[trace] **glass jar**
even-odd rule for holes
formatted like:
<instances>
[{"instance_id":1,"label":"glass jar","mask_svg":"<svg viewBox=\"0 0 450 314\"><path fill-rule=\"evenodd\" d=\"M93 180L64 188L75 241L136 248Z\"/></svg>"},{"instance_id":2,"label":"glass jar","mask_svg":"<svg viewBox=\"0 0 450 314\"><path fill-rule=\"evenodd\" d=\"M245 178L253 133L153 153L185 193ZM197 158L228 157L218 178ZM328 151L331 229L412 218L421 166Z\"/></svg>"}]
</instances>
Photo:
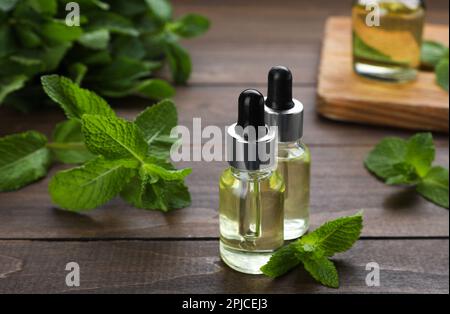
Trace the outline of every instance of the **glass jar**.
<instances>
[{"instance_id":1,"label":"glass jar","mask_svg":"<svg viewBox=\"0 0 450 314\"><path fill-rule=\"evenodd\" d=\"M407 82L415 79L420 65L422 40L426 10L424 1L420 0L355 0L352 10L353 44L353 65L356 73L365 77L394 82Z\"/></svg>"}]
</instances>

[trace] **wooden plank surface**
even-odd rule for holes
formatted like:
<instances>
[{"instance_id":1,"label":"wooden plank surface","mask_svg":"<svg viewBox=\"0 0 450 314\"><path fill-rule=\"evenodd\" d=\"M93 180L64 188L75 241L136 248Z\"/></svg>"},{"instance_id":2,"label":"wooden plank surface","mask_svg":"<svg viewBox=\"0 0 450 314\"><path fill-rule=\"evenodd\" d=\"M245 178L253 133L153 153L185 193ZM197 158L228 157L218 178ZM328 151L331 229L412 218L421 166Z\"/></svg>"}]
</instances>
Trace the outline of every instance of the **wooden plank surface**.
<instances>
[{"instance_id":1,"label":"wooden plank surface","mask_svg":"<svg viewBox=\"0 0 450 314\"><path fill-rule=\"evenodd\" d=\"M317 82L317 68L319 63L322 39L326 19L330 16L337 15L350 15L352 0L316 0L312 1L296 0L284 0L280 1L264 0L196 0L192 1L174 0L175 12L178 16L191 12L198 12L209 16L213 22L211 29L204 37L190 41L185 44L191 51L194 64L194 72L189 84L194 85L214 84L219 85L226 85L243 83L247 84L264 85L268 69L275 64L286 64L297 74L296 84L310 84ZM427 22L449 25L449 1L431 0L426 2L428 7Z\"/></svg>"},{"instance_id":2,"label":"wooden plank surface","mask_svg":"<svg viewBox=\"0 0 450 314\"><path fill-rule=\"evenodd\" d=\"M193 167L193 172L188 179L193 201L192 207L165 214L135 209L119 199L115 199L101 208L86 214L78 214L66 212L57 209L52 204L47 191L47 186L50 178L58 168L54 169L48 178L16 192L0 193L0 239L55 238L172 238L206 238L218 236L218 177L227 165L221 162L206 163L200 162L191 162L182 164ZM365 209L366 217L363 235L372 237L441 236L449 236L449 211L427 202L410 189L386 186L370 175L363 166L363 160L371 148L358 146L346 147L319 147L312 147L312 207L311 211L313 228L330 219L354 213L360 209ZM448 149L441 147L438 151L438 163L443 165L448 164Z\"/></svg>"},{"instance_id":3,"label":"wooden plank surface","mask_svg":"<svg viewBox=\"0 0 450 314\"><path fill-rule=\"evenodd\" d=\"M393 128L370 126L332 121L322 118L316 114L316 87L295 87L294 92L295 97L301 100L305 106L304 139L310 146L373 146L386 136L395 136L406 137L411 136L412 132ZM224 127L233 123L236 118L237 96L245 89L254 85L238 85L233 87L213 86L204 86L178 87L175 99L179 113L179 123L192 129L192 119L198 117L202 119L202 126L213 125ZM57 109L29 114L22 114L7 108L1 108L0 119L0 136L35 129L50 136L55 124L65 119L61 110ZM150 101L139 99L133 99L126 102L119 101L115 107L119 115L126 118L132 119L142 111L147 106L152 105ZM448 136L441 134L435 134L436 145L448 148ZM266 86L258 88L265 93Z\"/></svg>"},{"instance_id":4,"label":"wooden plank surface","mask_svg":"<svg viewBox=\"0 0 450 314\"><path fill-rule=\"evenodd\" d=\"M361 240L351 250L334 258L340 277L341 286L339 290L330 289L319 285L301 268L275 281L261 276L250 276L235 272L224 265L218 256L218 241L132 241L78 242L0 241L0 291L7 291L13 293L69 293L73 292L92 293L177 293L203 294L208 293L386 293L449 293L449 240ZM70 262L77 262L80 267L80 288L68 288L65 284L65 265ZM368 273L365 268L369 262L377 262L380 267L380 287L367 287L365 280Z\"/></svg>"},{"instance_id":5,"label":"wooden plank surface","mask_svg":"<svg viewBox=\"0 0 450 314\"><path fill-rule=\"evenodd\" d=\"M368 174L362 166L363 159L374 144L387 135L407 137L413 132L329 121L316 115L316 81L322 35L326 18L331 15L349 14L351 0L336 1L330 0L307 1L291 0L276 1L264 0L174 0L176 16L196 12L210 16L213 28L206 36L185 43L193 57L194 71L188 87L179 87L175 98L180 114L180 124L190 126L194 117L201 117L204 125L226 126L235 119L236 97L244 88L257 87L264 90L267 69L274 64L286 64L293 69L296 80L295 95L305 103L305 140L313 149L312 216L313 228L328 219L353 213L358 209L365 208L364 238L350 251L336 258L342 283L341 290L331 290L318 285L302 270L278 280L242 275L227 268L219 261L217 244L218 222L217 178L225 165L221 163L185 163L195 169L188 180L193 198L192 207L167 214L134 209L118 199L88 214L76 214L58 210L51 204L47 191L48 178L17 192L0 194L0 293L27 292L37 293L72 292L64 284L65 264L71 261L80 262L82 286L78 292L149 293L321 293L376 292L449 293L448 257L449 211L430 204L411 191L386 186ZM55 123L65 118L58 109L27 115L22 115L0 107L0 136L33 128L49 135ZM448 24L448 1L431 0L429 4L428 22ZM381 264L381 288L368 288L365 284L365 264L373 260ZM120 116L132 118L150 102L130 99L115 106ZM443 165L448 164L448 136L435 134L438 162Z\"/></svg>"},{"instance_id":6,"label":"wooden plank surface","mask_svg":"<svg viewBox=\"0 0 450 314\"><path fill-rule=\"evenodd\" d=\"M415 130L434 130L448 133L449 123L449 94L436 84L436 73L419 71L417 79L413 82L400 84L385 83L360 77L354 73L352 64L351 19L346 17L331 17L327 23L319 73L318 102L318 111L324 116L335 120L360 122L370 124L391 126ZM431 39L444 43L448 45L449 32L448 25L440 25L428 24L425 30L424 38Z\"/></svg>"}]
</instances>

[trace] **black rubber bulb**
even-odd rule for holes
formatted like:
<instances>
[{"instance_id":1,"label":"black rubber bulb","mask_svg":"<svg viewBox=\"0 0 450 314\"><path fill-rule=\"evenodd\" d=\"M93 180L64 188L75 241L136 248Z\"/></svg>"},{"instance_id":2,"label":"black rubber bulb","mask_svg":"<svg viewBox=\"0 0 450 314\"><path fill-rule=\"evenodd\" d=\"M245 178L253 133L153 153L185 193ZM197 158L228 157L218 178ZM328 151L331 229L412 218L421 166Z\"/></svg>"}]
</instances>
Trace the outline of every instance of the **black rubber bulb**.
<instances>
[{"instance_id":1,"label":"black rubber bulb","mask_svg":"<svg viewBox=\"0 0 450 314\"><path fill-rule=\"evenodd\" d=\"M262 94L258 91L253 89L249 89L244 91L240 94L238 103L239 107L238 112L238 118L237 125L243 128L250 126L254 127L257 132L259 127L265 127L264 106L264 98Z\"/></svg>"},{"instance_id":2,"label":"black rubber bulb","mask_svg":"<svg viewBox=\"0 0 450 314\"><path fill-rule=\"evenodd\" d=\"M294 104L292 100L292 84L293 80L291 71L287 68L282 66L276 66L271 69L268 76L268 92L266 102L267 106L274 110L282 110L280 111L288 110L294 107Z\"/></svg>"}]
</instances>

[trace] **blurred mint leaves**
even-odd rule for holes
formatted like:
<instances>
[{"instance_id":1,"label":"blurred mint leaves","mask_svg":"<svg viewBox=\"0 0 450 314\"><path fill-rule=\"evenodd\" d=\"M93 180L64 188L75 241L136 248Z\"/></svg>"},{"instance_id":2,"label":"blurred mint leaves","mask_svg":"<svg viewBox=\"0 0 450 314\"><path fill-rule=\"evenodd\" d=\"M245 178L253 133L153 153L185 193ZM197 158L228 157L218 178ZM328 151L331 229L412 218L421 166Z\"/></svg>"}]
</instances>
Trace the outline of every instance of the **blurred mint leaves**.
<instances>
[{"instance_id":1,"label":"blurred mint leaves","mask_svg":"<svg viewBox=\"0 0 450 314\"><path fill-rule=\"evenodd\" d=\"M449 48L437 42L431 41L424 41L422 48L422 66L427 69L431 69L435 71L438 85L448 92L449 90Z\"/></svg>"},{"instance_id":2,"label":"blurred mint leaves","mask_svg":"<svg viewBox=\"0 0 450 314\"><path fill-rule=\"evenodd\" d=\"M431 133L419 133L407 140L399 138L393 137L383 139L369 154L365 161L366 168L387 184L392 185L401 185L412 186L416 188L417 192L430 201L444 208L449 208L449 172L447 168L432 165L435 159L435 148Z\"/></svg>"},{"instance_id":3,"label":"blurred mint leaves","mask_svg":"<svg viewBox=\"0 0 450 314\"><path fill-rule=\"evenodd\" d=\"M183 179L191 173L190 169L176 170L169 160L169 151L174 141L169 141L171 129L177 125L177 111L172 101L165 100L144 110L133 122L118 118L105 100L93 92L81 88L69 79L55 75L41 77L45 93L64 110L68 120L57 125L51 142L44 135L34 131L7 136L0 139L0 191L10 191L19 189L45 176L51 164L57 162L82 165L74 168L58 172L50 181L49 191L53 201L63 209L74 211L87 211L100 206L119 195L135 207L166 212L170 210L189 206L191 198Z\"/></svg>"},{"instance_id":4,"label":"blurred mint leaves","mask_svg":"<svg viewBox=\"0 0 450 314\"><path fill-rule=\"evenodd\" d=\"M160 69L167 64L171 71L174 83L183 85L189 79L192 66L189 54L178 42L183 38L192 38L203 34L208 30L210 23L205 17L195 14L189 14L178 19L173 19L172 6L168 0L112 0L108 1L90 0L76 1L80 6L80 27L70 27L65 24L66 8L67 0L25 0L19 1L9 0L0 2L0 104L4 103L26 111L45 98L40 87L39 75L53 73L69 77L77 83L105 97L122 97L133 95L159 100L171 97L175 91L169 82L156 78Z\"/></svg>"}]
</instances>

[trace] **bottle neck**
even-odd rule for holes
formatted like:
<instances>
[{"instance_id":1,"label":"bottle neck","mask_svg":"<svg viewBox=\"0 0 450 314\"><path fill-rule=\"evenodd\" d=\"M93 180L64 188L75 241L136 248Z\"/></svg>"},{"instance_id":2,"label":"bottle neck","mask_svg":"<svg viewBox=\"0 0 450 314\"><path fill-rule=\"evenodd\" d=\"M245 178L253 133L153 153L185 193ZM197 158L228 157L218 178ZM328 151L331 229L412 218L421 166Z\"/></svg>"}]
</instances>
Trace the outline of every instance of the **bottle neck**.
<instances>
[{"instance_id":1,"label":"bottle neck","mask_svg":"<svg viewBox=\"0 0 450 314\"><path fill-rule=\"evenodd\" d=\"M300 148L304 145L303 144L302 138L299 139L295 141L289 142L279 142L278 145L278 149L280 150L289 149L293 149Z\"/></svg>"},{"instance_id":2,"label":"bottle neck","mask_svg":"<svg viewBox=\"0 0 450 314\"><path fill-rule=\"evenodd\" d=\"M278 145L278 149L277 153L278 157L278 160L282 160L301 157L303 155L307 152L307 150L306 146L301 139L298 140L293 142L289 142L279 143Z\"/></svg>"},{"instance_id":3,"label":"bottle neck","mask_svg":"<svg viewBox=\"0 0 450 314\"><path fill-rule=\"evenodd\" d=\"M273 170L272 168L263 169L259 170L253 170L251 171L239 169L234 167L230 167L232 173L237 179L252 181L261 180L268 177L272 174Z\"/></svg>"}]
</instances>

